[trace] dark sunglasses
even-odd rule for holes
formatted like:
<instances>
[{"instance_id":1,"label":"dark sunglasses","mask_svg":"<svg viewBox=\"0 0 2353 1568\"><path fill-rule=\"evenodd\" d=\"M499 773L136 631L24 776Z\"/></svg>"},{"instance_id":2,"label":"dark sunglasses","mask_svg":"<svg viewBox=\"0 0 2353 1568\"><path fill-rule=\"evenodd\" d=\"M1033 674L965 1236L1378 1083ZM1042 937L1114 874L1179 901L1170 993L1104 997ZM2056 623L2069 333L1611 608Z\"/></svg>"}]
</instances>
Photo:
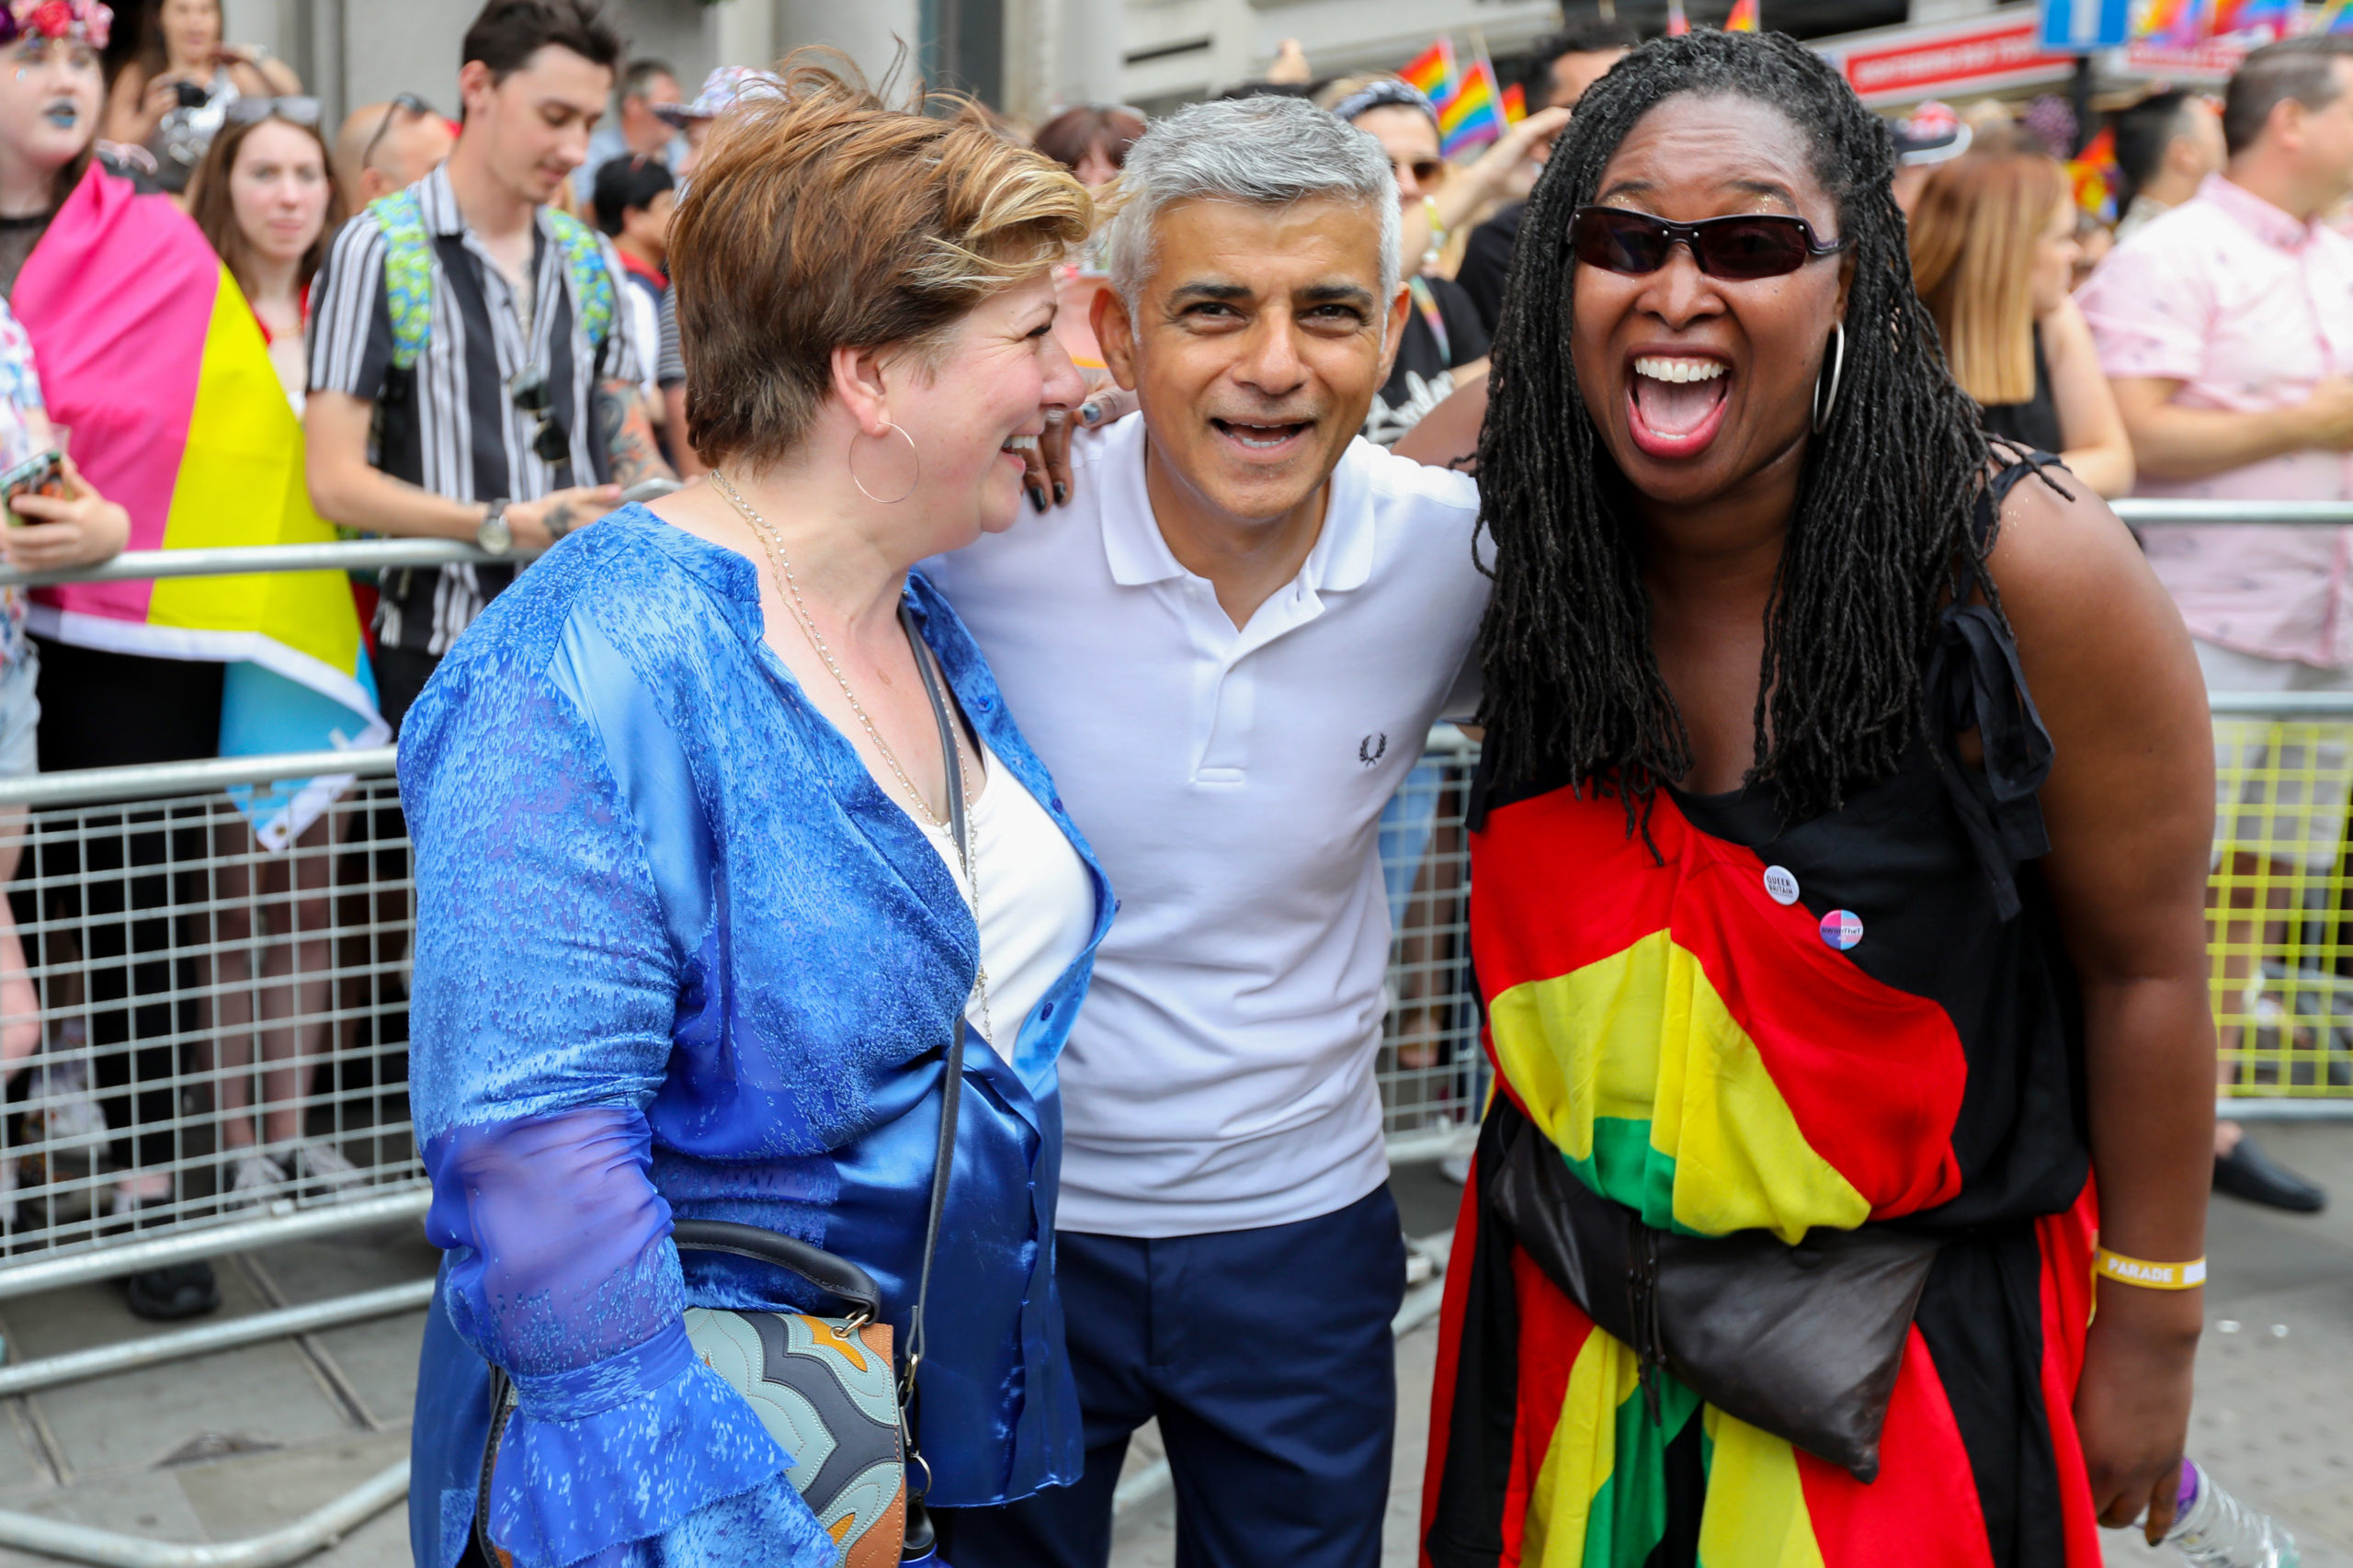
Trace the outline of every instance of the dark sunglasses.
<instances>
[{"instance_id":1,"label":"dark sunglasses","mask_svg":"<svg viewBox=\"0 0 2353 1568\"><path fill-rule=\"evenodd\" d=\"M374 153L393 125L397 117L404 111L414 118L433 115L438 112L425 100L414 93L403 92L392 98L380 123L365 146L358 162L361 168L371 166Z\"/></svg>"},{"instance_id":2,"label":"dark sunglasses","mask_svg":"<svg viewBox=\"0 0 2353 1568\"><path fill-rule=\"evenodd\" d=\"M1450 172L1450 166L1440 158L1423 158L1402 160L1392 157L1392 167L1399 172L1410 171L1418 184L1426 189L1442 183Z\"/></svg>"},{"instance_id":3,"label":"dark sunglasses","mask_svg":"<svg viewBox=\"0 0 2353 1568\"><path fill-rule=\"evenodd\" d=\"M301 127L316 129L321 120L321 104L317 98L310 97L241 97L232 101L225 109L225 119L229 123L240 125L254 124L274 117Z\"/></svg>"},{"instance_id":4,"label":"dark sunglasses","mask_svg":"<svg viewBox=\"0 0 2353 1568\"><path fill-rule=\"evenodd\" d=\"M1822 242L1803 219L1779 214L1733 215L1689 223L1676 223L1638 211L1586 205L1573 213L1569 247L1577 262L1613 273L1642 277L1664 267L1675 244L1686 245L1701 273L1724 280L1750 280L1791 274L1814 258L1837 253L1853 243L1848 239Z\"/></svg>"},{"instance_id":5,"label":"dark sunglasses","mask_svg":"<svg viewBox=\"0 0 2353 1568\"><path fill-rule=\"evenodd\" d=\"M568 461L572 453L569 434L554 415L551 391L544 372L533 368L517 373L509 381L508 391L514 408L537 419L529 449L543 462L551 465Z\"/></svg>"}]
</instances>

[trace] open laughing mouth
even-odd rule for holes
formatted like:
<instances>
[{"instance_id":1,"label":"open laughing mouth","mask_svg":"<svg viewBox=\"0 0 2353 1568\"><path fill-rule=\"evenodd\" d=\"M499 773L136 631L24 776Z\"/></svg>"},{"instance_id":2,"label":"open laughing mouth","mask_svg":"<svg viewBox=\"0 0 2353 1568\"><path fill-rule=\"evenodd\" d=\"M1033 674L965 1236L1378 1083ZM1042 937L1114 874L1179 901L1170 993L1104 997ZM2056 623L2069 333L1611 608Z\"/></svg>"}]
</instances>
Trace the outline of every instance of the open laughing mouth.
<instances>
[{"instance_id":1,"label":"open laughing mouth","mask_svg":"<svg viewBox=\"0 0 2353 1568\"><path fill-rule=\"evenodd\" d=\"M1711 444L1722 426L1732 384L1731 368L1723 360L1708 356L1648 354L1633 358L1629 389L1629 426L1633 443L1648 456L1664 460L1695 457Z\"/></svg>"},{"instance_id":2,"label":"open laughing mouth","mask_svg":"<svg viewBox=\"0 0 2353 1568\"><path fill-rule=\"evenodd\" d=\"M1212 418L1209 422L1224 440L1247 456L1257 458L1289 455L1316 428L1313 421L1273 423Z\"/></svg>"}]
</instances>

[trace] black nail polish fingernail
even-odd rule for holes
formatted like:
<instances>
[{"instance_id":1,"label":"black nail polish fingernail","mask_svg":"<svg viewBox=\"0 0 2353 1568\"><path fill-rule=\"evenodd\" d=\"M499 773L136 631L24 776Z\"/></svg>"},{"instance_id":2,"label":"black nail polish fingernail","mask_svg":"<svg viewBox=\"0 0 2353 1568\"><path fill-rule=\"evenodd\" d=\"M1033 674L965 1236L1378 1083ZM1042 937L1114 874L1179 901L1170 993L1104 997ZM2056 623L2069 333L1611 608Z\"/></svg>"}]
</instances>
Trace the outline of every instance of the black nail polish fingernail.
<instances>
[{"instance_id":1,"label":"black nail polish fingernail","mask_svg":"<svg viewBox=\"0 0 2353 1568\"><path fill-rule=\"evenodd\" d=\"M1090 400L1082 405L1079 411L1080 423L1088 426L1094 426L1101 417L1101 405Z\"/></svg>"},{"instance_id":2,"label":"black nail polish fingernail","mask_svg":"<svg viewBox=\"0 0 2353 1568\"><path fill-rule=\"evenodd\" d=\"M1035 510L1041 514L1047 509L1046 496L1041 488L1033 484L1027 487L1029 497Z\"/></svg>"},{"instance_id":3,"label":"black nail polish fingernail","mask_svg":"<svg viewBox=\"0 0 2353 1568\"><path fill-rule=\"evenodd\" d=\"M1069 488L1066 483L1056 482L1053 487L1054 499L1057 505L1065 504L1069 497Z\"/></svg>"}]
</instances>

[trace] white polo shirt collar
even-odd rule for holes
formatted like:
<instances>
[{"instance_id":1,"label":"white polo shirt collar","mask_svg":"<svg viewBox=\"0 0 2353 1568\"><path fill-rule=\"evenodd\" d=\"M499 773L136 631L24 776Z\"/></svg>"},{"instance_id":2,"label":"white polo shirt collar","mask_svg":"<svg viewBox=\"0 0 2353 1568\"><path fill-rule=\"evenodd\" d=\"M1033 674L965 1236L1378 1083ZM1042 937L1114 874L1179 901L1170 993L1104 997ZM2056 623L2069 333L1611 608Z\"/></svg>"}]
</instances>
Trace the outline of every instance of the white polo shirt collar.
<instances>
[{"instance_id":1,"label":"white polo shirt collar","mask_svg":"<svg viewBox=\"0 0 2353 1568\"><path fill-rule=\"evenodd\" d=\"M1158 525L1148 491L1145 470L1150 460L1148 436L1140 428L1133 432L1120 431L1143 448L1142 461L1102 465L1089 472L1090 481L1108 480L1108 494L1100 529L1112 581L1123 586L1142 586L1185 577L1208 586L1176 558ZM1329 480L1324 518L1316 541L1290 592L1303 604L1320 594L1361 588L1371 575L1376 546L1372 516L1364 504L1362 475L1352 465L1343 464Z\"/></svg>"}]
</instances>

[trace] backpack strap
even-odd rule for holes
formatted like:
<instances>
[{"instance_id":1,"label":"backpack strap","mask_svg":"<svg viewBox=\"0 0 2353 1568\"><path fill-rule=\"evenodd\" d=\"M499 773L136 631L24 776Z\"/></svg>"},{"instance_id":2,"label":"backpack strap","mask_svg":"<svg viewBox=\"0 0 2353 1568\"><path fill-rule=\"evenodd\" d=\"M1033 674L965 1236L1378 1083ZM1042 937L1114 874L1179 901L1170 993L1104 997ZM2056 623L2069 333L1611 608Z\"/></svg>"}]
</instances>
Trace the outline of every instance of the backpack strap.
<instances>
[{"instance_id":1,"label":"backpack strap","mask_svg":"<svg viewBox=\"0 0 2353 1568\"><path fill-rule=\"evenodd\" d=\"M403 371L412 370L424 351L430 334L433 250L417 198L412 187L381 198L368 207L387 240L384 283L393 335L393 366Z\"/></svg>"},{"instance_id":2,"label":"backpack strap","mask_svg":"<svg viewBox=\"0 0 2353 1568\"><path fill-rule=\"evenodd\" d=\"M612 275L594 233L577 219L560 209L551 209L548 214L571 279L578 324L596 355L600 372L605 349L612 335L617 314L617 300Z\"/></svg>"}]
</instances>

